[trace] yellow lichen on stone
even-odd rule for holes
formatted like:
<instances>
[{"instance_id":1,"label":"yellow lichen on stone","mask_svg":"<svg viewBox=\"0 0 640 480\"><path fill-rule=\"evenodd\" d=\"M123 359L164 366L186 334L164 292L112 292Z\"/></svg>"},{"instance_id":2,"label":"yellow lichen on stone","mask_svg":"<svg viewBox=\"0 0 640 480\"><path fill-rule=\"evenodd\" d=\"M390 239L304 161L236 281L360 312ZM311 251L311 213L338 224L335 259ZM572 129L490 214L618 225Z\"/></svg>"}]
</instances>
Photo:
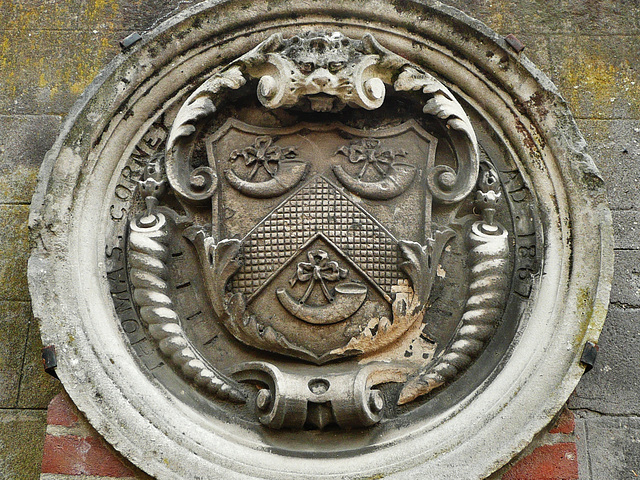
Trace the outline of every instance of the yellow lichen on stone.
<instances>
[{"instance_id":1,"label":"yellow lichen on stone","mask_svg":"<svg viewBox=\"0 0 640 480\"><path fill-rule=\"evenodd\" d=\"M592 117L612 116L614 108L624 111L628 114L640 112L640 78L627 60L617 60L605 57L599 52L588 51L581 49L577 55L566 57L561 67L560 76L566 87L563 93L574 108L587 111Z\"/></svg>"},{"instance_id":2,"label":"yellow lichen on stone","mask_svg":"<svg viewBox=\"0 0 640 480\"><path fill-rule=\"evenodd\" d=\"M0 14L5 18L0 33L0 65L3 71L3 81L0 87L0 96L6 103L0 102L0 111L11 111L18 107L8 102L10 98L22 97L25 101L31 98L32 102L41 105L45 111L56 111L59 105L62 112L68 109L69 105L91 82L117 51L117 32L120 28L118 15L119 5L117 1L107 0L95 0L78 5L71 2L40 3L36 4L7 1L0 3Z\"/></svg>"}]
</instances>

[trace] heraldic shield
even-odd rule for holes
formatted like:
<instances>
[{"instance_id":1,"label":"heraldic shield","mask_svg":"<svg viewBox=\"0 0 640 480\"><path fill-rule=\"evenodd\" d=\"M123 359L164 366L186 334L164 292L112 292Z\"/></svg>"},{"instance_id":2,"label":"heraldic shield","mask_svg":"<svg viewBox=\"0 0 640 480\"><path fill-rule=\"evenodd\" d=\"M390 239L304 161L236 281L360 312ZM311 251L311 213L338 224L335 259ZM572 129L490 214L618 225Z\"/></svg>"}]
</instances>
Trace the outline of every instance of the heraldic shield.
<instances>
[{"instance_id":1,"label":"heraldic shield","mask_svg":"<svg viewBox=\"0 0 640 480\"><path fill-rule=\"evenodd\" d=\"M309 32L289 39L273 36L210 78L190 95L173 117L163 153L147 160L140 184L139 209L129 224L127 258L134 301L151 338L182 376L219 400L254 405L245 413L271 428L369 427L394 412L392 406L406 405L455 380L482 352L501 321L509 287L508 232L502 224L509 217L500 203L502 195L498 173L489 160L481 162L475 133L461 105L443 84L367 36L355 41L339 33ZM224 91L237 91L238 105L219 119L214 118ZM392 89L391 105L379 116L360 112L379 109Z\"/></svg>"},{"instance_id":2,"label":"heraldic shield","mask_svg":"<svg viewBox=\"0 0 640 480\"><path fill-rule=\"evenodd\" d=\"M414 258L406 255L411 243L430 236L431 203L424 172L433 165L436 139L413 121L372 133L338 124L323 125L305 124L283 129L259 128L231 119L206 141L209 160L221 183L212 199L213 216L218 218L216 238L234 240L237 262L224 290L208 290L211 296L232 296L233 309L230 315L220 313L227 329L242 342L252 346L321 364L339 357L366 353L384 347L404 333L420 317L420 311L400 313L392 307L396 291L414 289L404 264ZM372 328L381 330L377 342L358 342L358 338L369 335ZM421 222L407 222L399 212L420 213ZM428 298L430 285L424 285L422 295ZM369 206L363 204L363 197L377 202Z\"/></svg>"}]
</instances>

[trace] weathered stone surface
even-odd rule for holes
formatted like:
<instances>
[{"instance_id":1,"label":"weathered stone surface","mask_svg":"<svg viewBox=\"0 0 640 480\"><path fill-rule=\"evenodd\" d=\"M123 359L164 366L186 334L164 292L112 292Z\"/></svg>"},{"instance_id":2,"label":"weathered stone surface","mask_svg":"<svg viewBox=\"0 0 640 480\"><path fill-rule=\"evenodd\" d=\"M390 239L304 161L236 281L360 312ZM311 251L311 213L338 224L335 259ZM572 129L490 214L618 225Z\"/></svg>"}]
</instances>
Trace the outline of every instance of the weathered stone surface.
<instances>
[{"instance_id":1,"label":"weathered stone surface","mask_svg":"<svg viewBox=\"0 0 640 480\"><path fill-rule=\"evenodd\" d=\"M27 228L28 206L24 205L0 205L0 244L0 299L7 300L28 300L29 298L26 275L26 267L28 255L28 233Z\"/></svg>"},{"instance_id":2,"label":"weathered stone surface","mask_svg":"<svg viewBox=\"0 0 640 480\"><path fill-rule=\"evenodd\" d=\"M636 478L640 474L638 466L640 462L640 417L619 417L601 416L587 412L581 412L577 422L583 424L582 430L585 435L584 442L586 447L580 450L580 461L587 463L586 468L581 468L581 480L627 480Z\"/></svg>"},{"instance_id":3,"label":"weathered stone surface","mask_svg":"<svg viewBox=\"0 0 640 480\"><path fill-rule=\"evenodd\" d=\"M193 5L198 3L198 0L133 0L128 2L120 1L118 3L117 16L114 21L124 30L134 30L140 32L145 31L157 25L170 16ZM92 28L92 24L88 21L87 28Z\"/></svg>"},{"instance_id":4,"label":"weathered stone surface","mask_svg":"<svg viewBox=\"0 0 640 480\"><path fill-rule=\"evenodd\" d=\"M550 3L543 0L529 0L518 2L507 2L475 0L471 1L459 0L452 0L447 3L484 22L497 31L504 34L513 33L517 34L522 33L538 34L545 33L555 33L564 31L567 27L566 5L559 1Z\"/></svg>"},{"instance_id":5,"label":"weathered stone surface","mask_svg":"<svg viewBox=\"0 0 640 480\"><path fill-rule=\"evenodd\" d=\"M575 349L599 332L608 300L608 284L612 268L609 217L596 183L583 181L594 169L568 111L544 76L504 45L502 38L436 2L391 4L377 1L370 18L361 18L362 3L357 0L338 2L330 12L314 12L314 21L333 25L338 14L351 19L348 34L288 30L274 24L256 25L255 19L308 15L308 4L274 2L268 5L240 0L234 4L204 3L196 17L141 45L102 76L108 80L74 111L75 125L46 160L55 168L38 195L32 218L33 235L42 239L30 265L34 302L47 341L61 348L58 371L72 397L104 436L139 466L161 478L265 477L297 478L312 470L317 477L474 478L486 475L515 455L562 407L581 374ZM390 375L408 375L378 394L362 390L379 384L352 381L362 364L348 356L370 356L402 336L387 336L404 325L415 325L429 296L444 235L457 202L467 202L458 212L473 212L472 192L478 168L471 125L444 86L417 69L420 64L470 97L473 118L489 117L476 123L486 145L495 142L495 170L504 173L505 194L481 190L475 196L479 211L503 198L522 216L509 223L509 236L517 237L515 249L468 248L458 236L443 276L451 283L441 287L448 312L433 312L436 344L452 350L430 364L428 351L409 361L412 346L383 351L385 365L417 361ZM377 134L384 136L388 155L424 159L427 148L398 138L405 132L400 93L409 90L434 96L403 114L414 121L420 112L460 120L450 125L465 135L441 142L457 153L450 161L457 171L428 184L434 203L406 206L399 197L412 187L419 202L429 197L412 180L419 167L413 163L388 186L382 179L393 174L380 166L379 175L364 168L382 159ZM469 374L454 387L465 389L486 377L501 354L477 356L489 336L505 350L519 328L522 335L491 388L479 390L460 414L428 427L413 400L434 391L432 417L437 423L462 395L438 395L434 388L454 388L452 380L478 358L479 375ZM347 451L349 457L339 462L319 460L307 444L305 427L368 427L377 443L351 443L351 434L318 436L327 456ZM368 296L365 277L348 292L352 299L338 304L324 282L342 282L350 273L337 262L343 258L380 277L381 300ZM219 403L241 399L243 392L231 380L264 382L267 374L266 388L248 390L248 407L223 404L220 415L182 415L206 402L193 399L201 387ZM161 350L166 362L137 370L143 355L122 349L122 332ZM390 240L391 253L378 249L372 211L388 199L394 208L375 212L402 238ZM185 199L184 211L200 222L183 235L168 220L175 197ZM250 435L262 450L301 445L305 453L294 452L285 459L260 458L242 442ZM398 278L395 246L413 250L411 279ZM220 421L228 428L227 412L237 420L242 443L217 437ZM505 318L503 335L492 331L509 290L520 295ZM489 254L500 269L487 278L474 277L473 264ZM517 171L534 172L538 160L550 167L530 177L535 196L521 190ZM185 402L185 409L175 409L149 380L151 376ZM239 25L236 43L218 45L219 25ZM538 48L532 52L550 63L543 33L525 33ZM298 249L316 233L330 236L298 261ZM311 363L287 370L293 361L274 360L248 348L282 354ZM486 209L487 234L507 216L507 210ZM345 169L344 160L359 163L358 148L370 151L360 174ZM545 447L534 463L554 466L559 457ZM555 14L526 3L536 21L542 23ZM270 170L269 162L282 156L298 163ZM352 211L346 191L368 201ZM368 36L373 21L381 23L380 43ZM507 150L506 131L520 162L498 152ZM337 119L349 125L349 137L334 132ZM158 449L186 462L167 463L157 456ZM344 331L315 328L352 320ZM436 315L454 319L446 336ZM440 138L440 124L416 136ZM504 98L511 96L522 111L505 110ZM468 301L463 297L467 268L472 267ZM410 466L411 471L394 471L385 459ZM362 445L387 450L368 459ZM105 266L114 304L104 297ZM109 104L125 121L111 121L112 111L94 107ZM301 136L297 127L304 118L314 121ZM560 239L569 233L577 240L571 250ZM144 95L136 95L147 75L162 70L144 85ZM220 318L217 331L200 318ZM232 455L228 466L218 463L219 453ZM411 24L413 39L396 32ZM439 47L454 54L437 62ZM181 94L190 89L197 101L184 101ZM540 211L549 214L539 221L525 221ZM441 170L425 168L429 183ZM484 408L510 398L499 411ZM514 262L502 261L510 250L518 253ZM399 417L416 408L416 421ZM420 243L438 229L428 249ZM548 309L549 294L559 302L558 308ZM184 248L185 237L202 256ZM325 175L346 187L338 192ZM389 399L402 407L384 410ZM347 199L334 204L334 190ZM263 426L282 433L265 436ZM592 254L602 240L603 256ZM191 169L201 164L202 180ZM457 333L473 337L449 341ZM378 422L384 415L399 424ZM383 366L369 361L371 372ZM417 455L432 462L418 465ZM213 75L204 82L203 67ZM507 288L512 277L519 288ZM357 236L342 229L366 232Z\"/></svg>"},{"instance_id":6,"label":"weathered stone surface","mask_svg":"<svg viewBox=\"0 0 640 480\"><path fill-rule=\"evenodd\" d=\"M0 113L25 114L66 114L82 91L87 87L100 71L121 50L117 42L127 34L121 31L116 32L107 30L81 31L66 31L62 36L58 30L31 30L21 25L20 29L0 31L0 42L3 46L3 70L10 72L0 85ZM29 56L24 54L24 44L30 44Z\"/></svg>"},{"instance_id":7,"label":"weathered stone surface","mask_svg":"<svg viewBox=\"0 0 640 480\"><path fill-rule=\"evenodd\" d=\"M37 479L39 475L42 455L45 427L46 412L41 410L0 410L0 458L0 477L4 480L20 480Z\"/></svg>"},{"instance_id":8,"label":"weathered stone surface","mask_svg":"<svg viewBox=\"0 0 640 480\"><path fill-rule=\"evenodd\" d=\"M119 0L97 1L72 0L61 2L44 2L37 0L4 1L0 6L0 15L4 21L3 28L20 31L30 31L55 28L59 30L100 30L109 29L114 30L129 29L141 31L146 30L169 15L197 3L195 0L161 0L143 1L139 0L125 1Z\"/></svg>"},{"instance_id":9,"label":"weathered stone surface","mask_svg":"<svg viewBox=\"0 0 640 480\"><path fill-rule=\"evenodd\" d=\"M0 408L10 408L15 407L17 400L28 330L30 311L30 305L26 302L14 302L0 301L0 357Z\"/></svg>"},{"instance_id":10,"label":"weathered stone surface","mask_svg":"<svg viewBox=\"0 0 640 480\"><path fill-rule=\"evenodd\" d=\"M26 203L30 202L39 167L47 151L52 145L60 125L60 118L56 116L9 116L1 115L0 120L0 203Z\"/></svg>"},{"instance_id":11,"label":"weathered stone surface","mask_svg":"<svg viewBox=\"0 0 640 480\"><path fill-rule=\"evenodd\" d=\"M640 208L640 122L632 120L579 120L578 123L589 145L590 152L605 182L608 194L609 203L613 210L620 209L624 210Z\"/></svg>"},{"instance_id":12,"label":"weathered stone surface","mask_svg":"<svg viewBox=\"0 0 640 480\"><path fill-rule=\"evenodd\" d=\"M640 32L640 23L638 19L636 2L627 0L601 0L597 1L587 0L561 0L564 9L563 24L567 33L579 32L587 34L618 35L627 35ZM615 38L610 41L615 42Z\"/></svg>"},{"instance_id":13,"label":"weathered stone surface","mask_svg":"<svg viewBox=\"0 0 640 480\"><path fill-rule=\"evenodd\" d=\"M596 2L588 0L561 0L553 3L542 0L530 0L515 2L507 2L476 0L469 1L461 0L451 0L446 2L485 22L500 33L528 33L573 34L579 33L609 35L621 34L626 35L640 32L640 24L633 8L638 6L631 1L601 0Z\"/></svg>"},{"instance_id":14,"label":"weathered stone surface","mask_svg":"<svg viewBox=\"0 0 640 480\"><path fill-rule=\"evenodd\" d=\"M616 274L613 281L611 293L611 303L636 307L640 307L640 251L628 250L616 250L615 267Z\"/></svg>"},{"instance_id":15,"label":"weathered stone surface","mask_svg":"<svg viewBox=\"0 0 640 480\"><path fill-rule=\"evenodd\" d=\"M640 249L640 211L634 210L625 210L623 211L612 211L613 223L615 225L614 232L616 249Z\"/></svg>"},{"instance_id":16,"label":"weathered stone surface","mask_svg":"<svg viewBox=\"0 0 640 480\"><path fill-rule=\"evenodd\" d=\"M538 34L521 33L516 36L524 45L525 49L521 53L533 62L545 73L549 71L551 62L549 54L549 40L548 36Z\"/></svg>"},{"instance_id":17,"label":"weathered stone surface","mask_svg":"<svg viewBox=\"0 0 640 480\"><path fill-rule=\"evenodd\" d=\"M18 408L46 408L50 401L60 390L60 382L48 374L44 372L42 360L42 343L40 337L39 327L36 320L31 317L28 333L23 365L18 402Z\"/></svg>"},{"instance_id":18,"label":"weathered stone surface","mask_svg":"<svg viewBox=\"0 0 640 480\"><path fill-rule=\"evenodd\" d=\"M0 3L0 15L3 19L3 28L9 30L19 31L23 30L27 32L45 28L52 28L56 27L60 30L69 30L77 28L79 15L86 14L89 8L81 9L81 4L91 3L95 5L98 2L83 2L79 0L64 2L44 2L37 0L22 0L20 1L9 1Z\"/></svg>"},{"instance_id":19,"label":"weathered stone surface","mask_svg":"<svg viewBox=\"0 0 640 480\"><path fill-rule=\"evenodd\" d=\"M120 50L119 41L133 31L144 32L171 14L197 3L193 0L181 1L177 0L144 2L137 0L129 2L120 0L96 1L73 0L66 2L45 2L31 0L23 2L10 1L0 3L0 16L3 20L0 30L0 41L2 56L3 79L0 89L0 112L33 114L46 113L57 113L66 114L77 97L99 72ZM28 54L25 54L25 45L29 45Z\"/></svg>"},{"instance_id":20,"label":"weathered stone surface","mask_svg":"<svg viewBox=\"0 0 640 480\"><path fill-rule=\"evenodd\" d=\"M573 36L562 35L550 37L550 50L553 69L547 72L560 89L578 118L595 118L599 119L618 118L640 119L640 73L636 68L637 60L640 56L640 36L602 37L589 35Z\"/></svg>"},{"instance_id":21,"label":"weathered stone surface","mask_svg":"<svg viewBox=\"0 0 640 480\"><path fill-rule=\"evenodd\" d=\"M584 408L608 414L621 415L627 414L640 415L640 406L638 400L640 389L640 351L637 346L640 339L640 309L610 306L607 320L599 341L599 352L593 369L584 375L569 403L570 407L576 409Z\"/></svg>"}]
</instances>

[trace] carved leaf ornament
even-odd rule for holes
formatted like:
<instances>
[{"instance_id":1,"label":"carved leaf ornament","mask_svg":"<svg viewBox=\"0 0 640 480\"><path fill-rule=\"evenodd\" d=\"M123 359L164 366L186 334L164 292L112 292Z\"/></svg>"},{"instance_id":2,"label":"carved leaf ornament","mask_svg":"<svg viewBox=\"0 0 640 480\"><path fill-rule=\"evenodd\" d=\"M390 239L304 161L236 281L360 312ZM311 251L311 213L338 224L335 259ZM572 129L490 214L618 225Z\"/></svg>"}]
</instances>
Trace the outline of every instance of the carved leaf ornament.
<instances>
[{"instance_id":1,"label":"carved leaf ornament","mask_svg":"<svg viewBox=\"0 0 640 480\"><path fill-rule=\"evenodd\" d=\"M385 84L390 85L397 91L421 91L427 99L423 109L425 114L433 115L444 121L451 130L452 140L460 145L456 150L458 171L446 166L435 167L428 175L429 188L435 199L442 202L459 202L474 189L479 162L477 139L466 113L445 86L430 75L382 46L368 33L360 40L353 40L338 34L313 34L285 39L275 34L204 82L186 101L176 117L167 144L167 178L177 194L189 201L202 201L211 196L215 188L214 173L205 169L189 170L188 147L199 123L213 116L225 90L236 90L244 86L249 78L259 78L258 97L261 103L270 109L291 107L308 98L321 94L331 97L311 100L310 108L319 111L338 109L346 105L372 110L381 107L385 97ZM319 64L306 62L302 52L317 48L318 44L326 46L322 50L324 61ZM331 71L346 71L350 86L329 81ZM334 65L330 60L336 52L346 52Z\"/></svg>"}]
</instances>

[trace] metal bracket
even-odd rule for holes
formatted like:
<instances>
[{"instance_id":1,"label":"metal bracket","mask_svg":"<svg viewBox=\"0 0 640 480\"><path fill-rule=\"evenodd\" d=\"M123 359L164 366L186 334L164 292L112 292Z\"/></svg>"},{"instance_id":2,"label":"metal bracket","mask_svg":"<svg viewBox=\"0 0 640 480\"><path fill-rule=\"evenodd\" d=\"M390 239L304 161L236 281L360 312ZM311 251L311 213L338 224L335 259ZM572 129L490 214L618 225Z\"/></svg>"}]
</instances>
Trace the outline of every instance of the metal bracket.
<instances>
[{"instance_id":1,"label":"metal bracket","mask_svg":"<svg viewBox=\"0 0 640 480\"><path fill-rule=\"evenodd\" d=\"M59 379L55 370L57 366L57 359L56 354L55 345L51 345L43 347L42 352L42 358L44 367L44 371L53 377Z\"/></svg>"},{"instance_id":2,"label":"metal bracket","mask_svg":"<svg viewBox=\"0 0 640 480\"><path fill-rule=\"evenodd\" d=\"M512 49L519 53L524 50L525 46L524 45L516 36L512 34L508 34L504 39Z\"/></svg>"},{"instance_id":3,"label":"metal bracket","mask_svg":"<svg viewBox=\"0 0 640 480\"><path fill-rule=\"evenodd\" d=\"M583 351L580 361L585 365L585 373L589 371L593 368L599 349L598 345L588 340L585 345Z\"/></svg>"},{"instance_id":4,"label":"metal bracket","mask_svg":"<svg viewBox=\"0 0 640 480\"><path fill-rule=\"evenodd\" d=\"M142 37L139 33L135 32L133 32L119 42L120 44L121 49L124 51L131 47L132 45L136 43L142 39Z\"/></svg>"}]
</instances>

